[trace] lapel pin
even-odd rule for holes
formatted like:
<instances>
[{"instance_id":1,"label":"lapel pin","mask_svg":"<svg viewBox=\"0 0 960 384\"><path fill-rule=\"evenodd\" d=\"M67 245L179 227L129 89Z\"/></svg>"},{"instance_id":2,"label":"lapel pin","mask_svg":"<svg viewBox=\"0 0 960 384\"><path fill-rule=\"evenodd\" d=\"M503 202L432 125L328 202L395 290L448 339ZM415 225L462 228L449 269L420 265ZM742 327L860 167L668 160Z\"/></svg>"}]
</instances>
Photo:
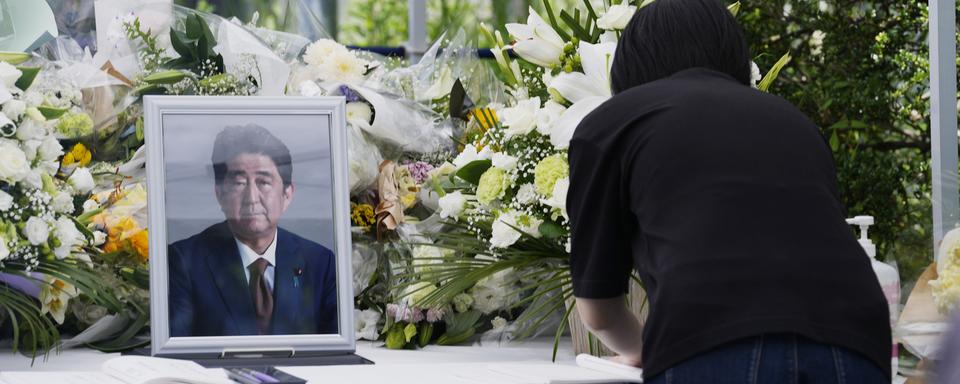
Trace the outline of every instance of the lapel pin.
<instances>
[{"instance_id":1,"label":"lapel pin","mask_svg":"<svg viewBox=\"0 0 960 384\"><path fill-rule=\"evenodd\" d=\"M294 275L293 280L294 287L297 288L301 286L301 277L303 273L303 268L301 267L295 267L293 271Z\"/></svg>"}]
</instances>

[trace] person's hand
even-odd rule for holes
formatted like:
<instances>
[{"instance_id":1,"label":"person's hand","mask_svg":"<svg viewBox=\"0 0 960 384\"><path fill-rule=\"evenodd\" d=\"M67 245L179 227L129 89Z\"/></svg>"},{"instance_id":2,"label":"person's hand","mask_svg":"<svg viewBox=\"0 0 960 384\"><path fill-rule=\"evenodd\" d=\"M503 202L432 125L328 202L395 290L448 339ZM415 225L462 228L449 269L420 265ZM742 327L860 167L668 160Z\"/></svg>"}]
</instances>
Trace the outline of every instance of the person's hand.
<instances>
[{"instance_id":1,"label":"person's hand","mask_svg":"<svg viewBox=\"0 0 960 384\"><path fill-rule=\"evenodd\" d=\"M611 360L617 363L638 368L642 368L642 361L640 356L634 356L618 355L611 358Z\"/></svg>"}]
</instances>

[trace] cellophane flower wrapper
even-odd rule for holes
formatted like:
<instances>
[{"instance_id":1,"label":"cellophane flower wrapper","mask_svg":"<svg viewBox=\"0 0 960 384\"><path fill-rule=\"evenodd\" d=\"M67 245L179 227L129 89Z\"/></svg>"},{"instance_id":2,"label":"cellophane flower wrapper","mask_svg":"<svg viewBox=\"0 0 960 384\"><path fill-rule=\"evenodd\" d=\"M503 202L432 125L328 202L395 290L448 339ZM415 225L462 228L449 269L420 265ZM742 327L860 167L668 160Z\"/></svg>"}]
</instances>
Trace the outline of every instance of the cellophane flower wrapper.
<instances>
[{"instance_id":1,"label":"cellophane flower wrapper","mask_svg":"<svg viewBox=\"0 0 960 384\"><path fill-rule=\"evenodd\" d=\"M127 37L123 24L139 18L143 31L149 31L158 38L169 56L175 55L169 42L169 32L171 25L175 20L172 0L95 0L97 35L97 51L94 57L94 62L99 68L107 63L129 80L137 79L143 69L138 54L137 48Z\"/></svg>"}]
</instances>

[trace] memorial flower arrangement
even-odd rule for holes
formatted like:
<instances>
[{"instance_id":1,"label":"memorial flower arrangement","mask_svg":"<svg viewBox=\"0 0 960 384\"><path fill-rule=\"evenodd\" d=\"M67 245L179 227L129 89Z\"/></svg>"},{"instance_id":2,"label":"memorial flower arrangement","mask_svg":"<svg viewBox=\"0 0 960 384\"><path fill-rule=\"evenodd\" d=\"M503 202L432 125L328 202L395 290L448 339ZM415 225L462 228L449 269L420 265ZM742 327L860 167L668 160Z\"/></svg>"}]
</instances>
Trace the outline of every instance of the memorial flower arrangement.
<instances>
[{"instance_id":1,"label":"memorial flower arrangement","mask_svg":"<svg viewBox=\"0 0 960 384\"><path fill-rule=\"evenodd\" d=\"M444 167L448 172L434 175L428 182L439 195L439 215L450 229L431 233L435 246L454 253L432 258L432 263L415 263L407 266L407 273L419 279L400 285L426 307L448 303L464 292L489 289L509 298L509 304L498 309L511 323L509 338L533 335L562 312L561 322L565 323L573 310L569 271L569 225L565 202L570 180L566 152L575 129L587 114L611 97L609 73L619 34L634 13L650 1L625 2L596 10L588 0L583 3L584 12L555 11L550 2L545 0L543 17L531 8L527 24L506 24L511 39L507 40L498 32L487 33L489 40L496 42L493 52L500 75L510 97L506 105L494 105L472 110L473 124L462 138L462 149ZM764 91L791 58L786 55L762 80L755 67L754 84ZM559 326L555 334L558 339L565 327ZM520 59L513 59L507 53L511 49ZM730 6L731 12L739 12L737 3Z\"/></svg>"},{"instance_id":2,"label":"memorial flower arrangement","mask_svg":"<svg viewBox=\"0 0 960 384\"><path fill-rule=\"evenodd\" d=\"M95 236L77 220L78 202L95 187L91 171L75 158L69 166L61 166L64 150L58 139L58 119L69 111L72 103L62 92L46 92L42 88L30 89L40 74L40 67L16 67L12 64L30 59L28 55L3 54L4 59L0 64L0 102L2 109L0 116L0 282L0 306L4 322L12 326L14 349L22 347L35 354L55 346L59 339L58 325L64 323L70 303L81 296L104 307L115 310L120 307L109 286L99 279L92 267L90 250L96 241Z\"/></svg>"}]
</instances>

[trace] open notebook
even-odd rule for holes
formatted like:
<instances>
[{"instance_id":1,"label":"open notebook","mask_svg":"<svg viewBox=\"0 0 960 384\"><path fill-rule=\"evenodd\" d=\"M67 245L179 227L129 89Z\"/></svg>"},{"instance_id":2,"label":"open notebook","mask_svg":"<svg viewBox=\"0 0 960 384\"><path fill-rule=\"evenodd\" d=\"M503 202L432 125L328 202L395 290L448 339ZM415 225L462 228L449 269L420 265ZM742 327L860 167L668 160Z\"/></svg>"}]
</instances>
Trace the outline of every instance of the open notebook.
<instances>
[{"instance_id":1,"label":"open notebook","mask_svg":"<svg viewBox=\"0 0 960 384\"><path fill-rule=\"evenodd\" d=\"M100 371L84 372L0 372L0 383L11 384L59 383L66 384L159 384L163 383L180 384L232 384L223 371L218 369L207 369L191 361L139 356L122 356L105 361L101 366Z\"/></svg>"}]
</instances>

